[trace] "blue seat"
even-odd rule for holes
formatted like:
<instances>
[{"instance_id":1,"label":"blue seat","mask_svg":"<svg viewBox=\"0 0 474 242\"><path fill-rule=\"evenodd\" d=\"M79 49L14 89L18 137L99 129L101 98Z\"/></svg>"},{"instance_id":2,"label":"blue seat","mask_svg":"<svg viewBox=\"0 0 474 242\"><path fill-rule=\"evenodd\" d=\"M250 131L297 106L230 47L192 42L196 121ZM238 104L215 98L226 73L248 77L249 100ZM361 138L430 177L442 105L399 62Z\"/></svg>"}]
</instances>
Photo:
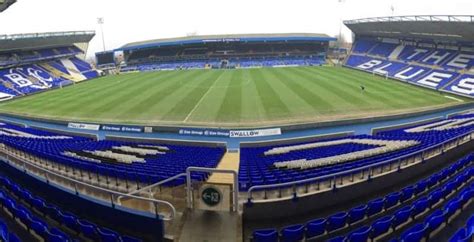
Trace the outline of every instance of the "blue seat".
<instances>
[{"instance_id":1,"label":"blue seat","mask_svg":"<svg viewBox=\"0 0 474 242\"><path fill-rule=\"evenodd\" d=\"M432 187L438 183L440 179L440 175L437 173L435 174L434 174L428 178L427 182L427 186L431 188Z\"/></svg>"},{"instance_id":2,"label":"blue seat","mask_svg":"<svg viewBox=\"0 0 474 242\"><path fill-rule=\"evenodd\" d=\"M102 228L98 227L97 230L102 242L120 242L120 237L117 232L114 231L106 228Z\"/></svg>"},{"instance_id":3,"label":"blue seat","mask_svg":"<svg viewBox=\"0 0 474 242\"><path fill-rule=\"evenodd\" d=\"M428 209L428 198L424 197L423 197L414 202L414 211L412 215L412 216L416 216L422 213Z\"/></svg>"},{"instance_id":4,"label":"blue seat","mask_svg":"<svg viewBox=\"0 0 474 242\"><path fill-rule=\"evenodd\" d=\"M406 187L402 189L402 194L400 198L400 201L403 202L409 199L413 196L414 192L414 190L413 186L408 186L410 187Z\"/></svg>"},{"instance_id":5,"label":"blue seat","mask_svg":"<svg viewBox=\"0 0 474 242\"><path fill-rule=\"evenodd\" d=\"M21 242L21 241L18 236L12 233L9 233L9 235L8 242Z\"/></svg>"},{"instance_id":6,"label":"blue seat","mask_svg":"<svg viewBox=\"0 0 474 242\"><path fill-rule=\"evenodd\" d=\"M455 214L458 209L460 209L460 199L456 198L455 198L449 202L444 206L444 210L446 213L446 218L448 218L448 219L454 214Z\"/></svg>"},{"instance_id":7,"label":"blue seat","mask_svg":"<svg viewBox=\"0 0 474 242\"><path fill-rule=\"evenodd\" d=\"M406 231L401 234L401 241L404 242L418 242L422 240L425 236L425 234L427 227L425 224L419 223L408 229Z\"/></svg>"},{"instance_id":8,"label":"blue seat","mask_svg":"<svg viewBox=\"0 0 474 242\"><path fill-rule=\"evenodd\" d=\"M452 242L471 242L472 234L469 234L466 228L460 228L450 239L449 241Z\"/></svg>"},{"instance_id":9,"label":"blue seat","mask_svg":"<svg viewBox=\"0 0 474 242\"><path fill-rule=\"evenodd\" d=\"M455 181L451 181L449 182L444 186L445 188L446 194L443 195L445 196L451 193L456 191L457 185Z\"/></svg>"},{"instance_id":10,"label":"blue seat","mask_svg":"<svg viewBox=\"0 0 474 242\"><path fill-rule=\"evenodd\" d=\"M45 208L48 216L53 219L57 221L62 221L62 215L59 208L53 205L45 204Z\"/></svg>"},{"instance_id":11,"label":"blue seat","mask_svg":"<svg viewBox=\"0 0 474 242\"><path fill-rule=\"evenodd\" d=\"M281 238L283 242L288 242L299 241L303 239L304 235L304 226L300 224L296 225L294 225L288 226L283 228L281 232L282 237Z\"/></svg>"},{"instance_id":12,"label":"blue seat","mask_svg":"<svg viewBox=\"0 0 474 242\"><path fill-rule=\"evenodd\" d=\"M16 217L28 228L30 228L31 224L31 216L30 212L26 209L24 208L20 208L22 209L14 210L16 211L14 215Z\"/></svg>"},{"instance_id":13,"label":"blue seat","mask_svg":"<svg viewBox=\"0 0 474 242\"><path fill-rule=\"evenodd\" d=\"M434 205L440 201L442 197L442 191L439 189L436 190L430 193L429 198L429 207L433 207L433 205Z\"/></svg>"},{"instance_id":14,"label":"blue seat","mask_svg":"<svg viewBox=\"0 0 474 242\"><path fill-rule=\"evenodd\" d=\"M346 212L341 212L334 214L329 217L328 220L327 230L329 231L333 231L344 227L346 224L346 222L348 215Z\"/></svg>"},{"instance_id":15,"label":"blue seat","mask_svg":"<svg viewBox=\"0 0 474 242\"><path fill-rule=\"evenodd\" d=\"M468 233L469 233L474 236L474 215L472 216L471 216L467 223L467 227Z\"/></svg>"},{"instance_id":16,"label":"blue seat","mask_svg":"<svg viewBox=\"0 0 474 242\"><path fill-rule=\"evenodd\" d=\"M460 201L462 205L466 204L470 199L474 197L474 190L469 188L467 189L461 193L460 198L461 196L461 201Z\"/></svg>"},{"instance_id":17,"label":"blue seat","mask_svg":"<svg viewBox=\"0 0 474 242\"><path fill-rule=\"evenodd\" d=\"M45 205L44 201L38 198L33 198L32 201L32 205L36 210L40 211L44 215L46 211L45 209Z\"/></svg>"},{"instance_id":18,"label":"blue seat","mask_svg":"<svg viewBox=\"0 0 474 242\"><path fill-rule=\"evenodd\" d=\"M96 240L98 239L97 232L97 226L94 224L88 221L84 220L78 220L78 225L81 233L86 237L91 239Z\"/></svg>"},{"instance_id":19,"label":"blue seat","mask_svg":"<svg viewBox=\"0 0 474 242\"><path fill-rule=\"evenodd\" d=\"M77 222L77 218L75 215L68 213L64 214L61 214L63 224L67 226L69 228L75 231L79 232L80 230L79 226Z\"/></svg>"},{"instance_id":20,"label":"blue seat","mask_svg":"<svg viewBox=\"0 0 474 242\"><path fill-rule=\"evenodd\" d=\"M373 200L368 203L367 216L369 217L379 213L383 210L384 204L384 198L381 198Z\"/></svg>"},{"instance_id":21,"label":"blue seat","mask_svg":"<svg viewBox=\"0 0 474 242\"><path fill-rule=\"evenodd\" d=\"M439 209L438 209L425 219L425 224L429 225L428 226L427 230L429 234L430 233L438 228L439 228L440 225L444 223L445 219L445 214L443 210Z\"/></svg>"},{"instance_id":22,"label":"blue seat","mask_svg":"<svg viewBox=\"0 0 474 242\"><path fill-rule=\"evenodd\" d=\"M69 240L68 236L58 229L57 228L53 228L48 231L48 241L51 242L65 242L69 241Z\"/></svg>"},{"instance_id":23,"label":"blue seat","mask_svg":"<svg viewBox=\"0 0 474 242\"><path fill-rule=\"evenodd\" d=\"M0 220L0 240L3 241L8 241L8 237L9 231L6 224L3 220Z\"/></svg>"},{"instance_id":24,"label":"blue seat","mask_svg":"<svg viewBox=\"0 0 474 242\"><path fill-rule=\"evenodd\" d=\"M426 190L427 184L428 183L424 180L420 181L416 184L415 189L415 194L419 194Z\"/></svg>"},{"instance_id":25,"label":"blue seat","mask_svg":"<svg viewBox=\"0 0 474 242\"><path fill-rule=\"evenodd\" d=\"M309 238L315 237L321 235L325 233L326 223L327 220L325 219L317 219L309 221L306 225L306 237Z\"/></svg>"},{"instance_id":26,"label":"blue seat","mask_svg":"<svg viewBox=\"0 0 474 242\"><path fill-rule=\"evenodd\" d=\"M385 197L385 210L386 210L394 206L399 202L401 195L401 193L399 192L395 192L390 194Z\"/></svg>"},{"instance_id":27,"label":"blue seat","mask_svg":"<svg viewBox=\"0 0 474 242\"><path fill-rule=\"evenodd\" d=\"M328 240L326 241L328 242L345 242L346 238L347 237L340 235L342 236L338 236L330 239Z\"/></svg>"},{"instance_id":28,"label":"blue seat","mask_svg":"<svg viewBox=\"0 0 474 242\"><path fill-rule=\"evenodd\" d=\"M348 224L352 224L362 220L365 217L368 206L366 205L362 205L351 209L349 212Z\"/></svg>"},{"instance_id":29,"label":"blue seat","mask_svg":"<svg viewBox=\"0 0 474 242\"><path fill-rule=\"evenodd\" d=\"M393 227L396 228L400 225L403 224L408 221L411 216L412 210L413 212L413 207L409 206L407 206L398 210L395 214L395 216L393 222Z\"/></svg>"},{"instance_id":30,"label":"blue seat","mask_svg":"<svg viewBox=\"0 0 474 242\"><path fill-rule=\"evenodd\" d=\"M388 232L389 231L393 221L395 217L393 216L385 216L373 222L372 226L372 230L371 237L372 239L377 237Z\"/></svg>"},{"instance_id":31,"label":"blue seat","mask_svg":"<svg viewBox=\"0 0 474 242\"><path fill-rule=\"evenodd\" d=\"M262 229L260 230L255 230L253 233L253 241L258 242L277 242L278 240L278 233L276 229Z\"/></svg>"},{"instance_id":32,"label":"blue seat","mask_svg":"<svg viewBox=\"0 0 474 242\"><path fill-rule=\"evenodd\" d=\"M354 231L349 234L348 239L351 242L367 242L369 237L369 233L371 232L372 228L369 226L364 226Z\"/></svg>"},{"instance_id":33,"label":"blue seat","mask_svg":"<svg viewBox=\"0 0 474 242\"><path fill-rule=\"evenodd\" d=\"M122 242L141 242L142 240L132 237L128 236L122 236L121 238Z\"/></svg>"},{"instance_id":34,"label":"blue seat","mask_svg":"<svg viewBox=\"0 0 474 242\"><path fill-rule=\"evenodd\" d=\"M31 230L37 235L41 237L46 240L48 237L48 227L46 223L40 220L36 220L35 218L31 224Z\"/></svg>"}]
</instances>

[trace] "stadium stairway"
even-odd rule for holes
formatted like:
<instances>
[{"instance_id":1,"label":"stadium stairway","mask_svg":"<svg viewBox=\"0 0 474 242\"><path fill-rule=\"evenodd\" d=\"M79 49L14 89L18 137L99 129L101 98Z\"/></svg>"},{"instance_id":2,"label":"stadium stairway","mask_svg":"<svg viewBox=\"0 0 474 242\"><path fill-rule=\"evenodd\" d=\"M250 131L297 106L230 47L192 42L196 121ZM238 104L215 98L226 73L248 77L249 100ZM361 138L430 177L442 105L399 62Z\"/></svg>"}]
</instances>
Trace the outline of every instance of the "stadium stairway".
<instances>
[{"instance_id":1,"label":"stadium stairway","mask_svg":"<svg viewBox=\"0 0 474 242\"><path fill-rule=\"evenodd\" d=\"M85 79L85 78L80 72L71 60L67 59L62 59L61 62L68 70L71 76L75 78L71 80L78 80Z\"/></svg>"},{"instance_id":2,"label":"stadium stairway","mask_svg":"<svg viewBox=\"0 0 474 242\"><path fill-rule=\"evenodd\" d=\"M24 94L15 88L10 82L4 81L0 78L0 84L1 84L8 88L9 89L13 90L13 91L19 95L24 95Z\"/></svg>"},{"instance_id":3,"label":"stadium stairway","mask_svg":"<svg viewBox=\"0 0 474 242\"><path fill-rule=\"evenodd\" d=\"M231 152L227 151L216 168L218 169L222 169L238 171L239 170L240 160L240 154L237 150L237 152ZM233 184L233 178L231 174L213 173L209 178L207 182L210 183L216 183Z\"/></svg>"},{"instance_id":4,"label":"stadium stairway","mask_svg":"<svg viewBox=\"0 0 474 242\"><path fill-rule=\"evenodd\" d=\"M388 58L391 60L396 60L398 57L402 52L404 48L404 46L402 45L400 45L396 47L391 53Z\"/></svg>"},{"instance_id":5,"label":"stadium stairway","mask_svg":"<svg viewBox=\"0 0 474 242\"><path fill-rule=\"evenodd\" d=\"M53 75L58 77L62 77L66 79L70 80L74 82L79 82L84 80L85 78L83 77L79 78L78 76L74 75L67 74L60 71L50 65L51 64L45 63L39 64L39 65L48 71Z\"/></svg>"},{"instance_id":6,"label":"stadium stairway","mask_svg":"<svg viewBox=\"0 0 474 242\"><path fill-rule=\"evenodd\" d=\"M197 210L187 212L185 219L186 221L183 226L179 238L175 238L175 241L183 241L187 242L198 241L205 241L209 242L214 241L218 241L235 242L244 241L242 237L242 220L240 214L225 212L213 212Z\"/></svg>"},{"instance_id":7,"label":"stadium stairway","mask_svg":"<svg viewBox=\"0 0 474 242\"><path fill-rule=\"evenodd\" d=\"M242 231L242 222L241 215L236 213L195 210L191 210L187 209L184 213L183 217L181 219L181 229L179 237L174 237L175 241L230 241L242 241L242 234L238 231ZM216 168L221 169L238 171L240 160L240 153L238 152L228 150L224 155ZM206 183L223 184L233 184L233 176L230 174L214 173L209 178Z\"/></svg>"}]
</instances>

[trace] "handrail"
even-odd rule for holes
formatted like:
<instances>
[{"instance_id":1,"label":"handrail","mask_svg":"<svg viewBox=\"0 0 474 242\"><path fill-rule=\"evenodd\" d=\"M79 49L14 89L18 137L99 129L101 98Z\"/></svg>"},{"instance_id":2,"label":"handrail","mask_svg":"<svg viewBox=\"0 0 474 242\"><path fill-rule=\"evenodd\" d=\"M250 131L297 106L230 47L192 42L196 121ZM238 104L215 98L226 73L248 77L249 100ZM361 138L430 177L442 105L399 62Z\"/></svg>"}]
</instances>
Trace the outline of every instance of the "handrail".
<instances>
[{"instance_id":1,"label":"handrail","mask_svg":"<svg viewBox=\"0 0 474 242\"><path fill-rule=\"evenodd\" d=\"M80 185L98 190L102 192L108 193L112 196L114 195L124 197L140 200L153 203L155 207L155 215L161 216L164 221L171 221L175 218L176 214L176 208L170 203L166 201L162 200L141 197L127 194L119 192L96 186L74 179L68 177L51 171L47 169L41 167L16 155L8 154L2 149L0 149L0 157L4 158L10 166L10 157L14 158L19 161L27 164L33 167L46 173L47 174L51 174L73 183L74 185L76 194L78 194L77 185ZM158 204L163 204L167 206L171 209L171 214L168 218L161 215L159 215L157 209L156 209ZM47 175L43 175L47 182L49 182L49 179ZM112 206L114 206L113 199L111 199Z\"/></svg>"},{"instance_id":2,"label":"handrail","mask_svg":"<svg viewBox=\"0 0 474 242\"><path fill-rule=\"evenodd\" d=\"M470 140L472 139L472 135L474 131L468 131L468 132L453 138L447 140L441 143L404 155L384 161L361 167L335 173L327 175L317 177L309 178L301 180L288 182L275 184L259 185L252 186L247 190L248 196L248 201L253 200L252 193L254 190L259 189L265 190L271 188L277 188L285 186L297 185L303 183L315 182L316 181L325 180L329 178L333 178L372 168L381 166L406 158L411 157L415 155L421 154L424 152L441 146L441 147L448 143L468 135L470 136Z\"/></svg>"},{"instance_id":3,"label":"handrail","mask_svg":"<svg viewBox=\"0 0 474 242\"><path fill-rule=\"evenodd\" d=\"M176 175L168 178L164 180L158 182L147 186L131 192L127 193L127 195L134 195L141 192L151 189L153 187L161 185L165 183L176 179L183 176L186 176L186 173L180 173ZM121 196L120 195L117 199L118 202L120 203L120 202L123 197Z\"/></svg>"},{"instance_id":4,"label":"handrail","mask_svg":"<svg viewBox=\"0 0 474 242\"><path fill-rule=\"evenodd\" d=\"M126 193L129 195L133 195L149 189L153 187L161 185L165 183L176 179L183 176L186 176L186 173L180 173L176 175L168 178L164 180L158 182L147 186L137 190L133 191L129 193Z\"/></svg>"}]
</instances>

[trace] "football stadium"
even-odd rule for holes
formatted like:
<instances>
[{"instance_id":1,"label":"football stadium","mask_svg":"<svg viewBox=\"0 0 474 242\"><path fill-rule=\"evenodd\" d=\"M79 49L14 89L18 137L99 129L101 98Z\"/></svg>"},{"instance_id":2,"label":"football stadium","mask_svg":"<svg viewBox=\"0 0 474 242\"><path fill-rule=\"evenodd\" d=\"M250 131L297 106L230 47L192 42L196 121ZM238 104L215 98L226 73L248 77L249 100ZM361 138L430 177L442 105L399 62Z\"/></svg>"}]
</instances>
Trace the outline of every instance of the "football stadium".
<instances>
[{"instance_id":1,"label":"football stadium","mask_svg":"<svg viewBox=\"0 0 474 242\"><path fill-rule=\"evenodd\" d=\"M140 0L127 12L129 25L117 19L106 24L103 17L97 19L97 26L88 24L87 17L57 8L57 18L64 17L64 24L53 20L44 32L0 33L0 242L24 241L68 242L79 241L126 242L151 241L249 241L254 242L351 241L474 241L474 16L460 14L424 15L393 15L380 18L377 3L368 15L351 8L351 14L333 12L347 2L317 3L331 15L341 15L341 21L311 24L332 26L330 31L307 31L292 24L293 31L254 31L252 24L238 20L249 33L239 33L230 27L215 31L220 34L184 34L173 37L163 33L168 27L154 33L149 22L133 25L135 8L145 11L154 4ZM0 0L0 22L13 23L7 29L24 29L20 15L32 1ZM278 20L281 16L256 7L246 17ZM66 27L69 19L75 19L83 29L71 31ZM287 20L304 25L303 17L297 14ZM181 21L174 19L166 24L180 29ZM454 4L473 7L473 3L453 0ZM120 29L112 40L106 41L109 32ZM444 11L449 2L432 4ZM147 35L133 35L139 31L152 32ZM208 13L203 4L196 9ZM88 25L99 30L86 30Z\"/></svg>"}]
</instances>

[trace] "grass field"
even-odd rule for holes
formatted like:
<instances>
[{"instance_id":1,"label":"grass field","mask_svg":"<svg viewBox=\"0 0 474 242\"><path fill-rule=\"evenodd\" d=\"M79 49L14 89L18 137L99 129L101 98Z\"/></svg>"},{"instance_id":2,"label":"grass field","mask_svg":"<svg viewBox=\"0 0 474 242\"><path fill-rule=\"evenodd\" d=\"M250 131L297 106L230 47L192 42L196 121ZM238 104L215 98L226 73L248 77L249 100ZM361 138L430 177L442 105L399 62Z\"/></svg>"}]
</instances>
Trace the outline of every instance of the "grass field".
<instances>
[{"instance_id":1,"label":"grass field","mask_svg":"<svg viewBox=\"0 0 474 242\"><path fill-rule=\"evenodd\" d=\"M235 70L191 70L125 74L116 76L110 76L0 104L0 112L12 113L37 117L83 121L92 121L113 123L193 125L218 126L256 126L310 122L377 116L422 110L457 104L466 99L460 98L448 98L443 94L365 73L344 68L330 67L294 67L288 68L243 69ZM360 85L367 87L365 92L360 91Z\"/></svg>"}]
</instances>

